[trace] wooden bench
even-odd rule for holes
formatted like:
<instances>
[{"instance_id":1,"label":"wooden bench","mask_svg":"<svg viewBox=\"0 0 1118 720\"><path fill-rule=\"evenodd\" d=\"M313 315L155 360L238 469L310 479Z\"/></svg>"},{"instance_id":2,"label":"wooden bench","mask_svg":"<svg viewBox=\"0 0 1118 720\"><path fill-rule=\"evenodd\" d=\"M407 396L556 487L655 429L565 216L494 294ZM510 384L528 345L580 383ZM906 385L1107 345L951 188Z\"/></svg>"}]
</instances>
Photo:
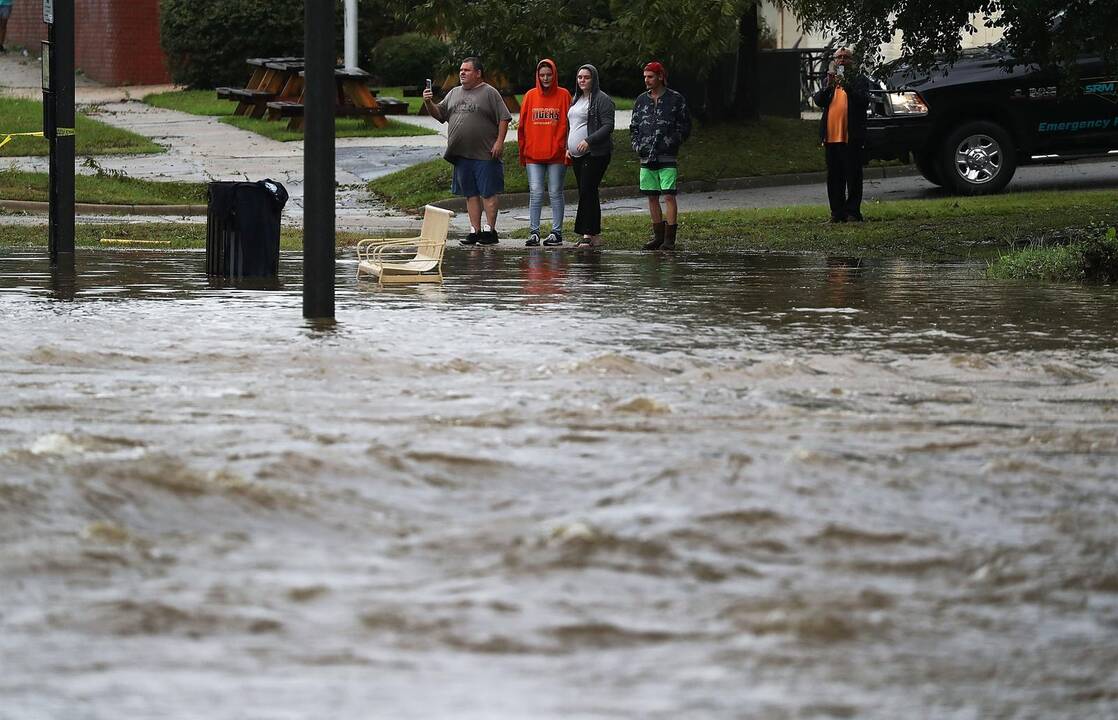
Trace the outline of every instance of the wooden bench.
<instances>
[{"instance_id":1,"label":"wooden bench","mask_svg":"<svg viewBox=\"0 0 1118 720\"><path fill-rule=\"evenodd\" d=\"M302 130L304 126L305 107L303 102L297 101L273 101L267 103L267 109L278 117L289 118L288 129L293 130ZM388 123L384 117L385 113L378 108L360 107L349 105L335 106L335 117L362 117L367 119L369 126L383 126Z\"/></svg>"},{"instance_id":2,"label":"wooden bench","mask_svg":"<svg viewBox=\"0 0 1118 720\"><path fill-rule=\"evenodd\" d=\"M409 106L407 102L396 98L388 97L383 97L377 96L376 101L385 115L407 115L409 111Z\"/></svg>"}]
</instances>

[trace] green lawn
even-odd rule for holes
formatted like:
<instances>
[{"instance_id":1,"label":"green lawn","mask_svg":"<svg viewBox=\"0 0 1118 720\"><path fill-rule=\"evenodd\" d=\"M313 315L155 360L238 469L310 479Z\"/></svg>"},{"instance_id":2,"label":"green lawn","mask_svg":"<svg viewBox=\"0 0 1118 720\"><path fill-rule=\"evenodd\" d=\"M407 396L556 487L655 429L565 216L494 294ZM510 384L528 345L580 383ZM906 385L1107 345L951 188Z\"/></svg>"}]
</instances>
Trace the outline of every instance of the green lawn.
<instances>
[{"instance_id":1,"label":"green lawn","mask_svg":"<svg viewBox=\"0 0 1118 720\"><path fill-rule=\"evenodd\" d=\"M864 223L828 224L829 210L825 205L743 210L728 210L681 213L678 244L687 249L795 252L815 252L865 257L918 256L935 258L986 257L1003 252L1022 241L1076 228L1096 228L1118 224L1118 190L1027 192L978 197L896 201L863 204ZM609 248L637 248L650 237L648 217L643 214L603 218L603 235Z\"/></svg>"},{"instance_id":2,"label":"green lawn","mask_svg":"<svg viewBox=\"0 0 1118 720\"><path fill-rule=\"evenodd\" d=\"M302 131L291 131L287 129L287 120L269 121L233 115L237 103L217 98L214 90L181 90L148 95L142 100L146 103L158 107L199 115L220 117L222 122L284 142L303 140ZM389 119L389 124L383 128L369 128L360 118L337 118L335 137L400 137L438 134L425 128ZM400 88L388 88L383 94L401 98ZM417 108L422 100L417 98L408 98L410 109L414 99ZM389 90L397 91L393 95Z\"/></svg>"},{"instance_id":3,"label":"green lawn","mask_svg":"<svg viewBox=\"0 0 1118 720\"><path fill-rule=\"evenodd\" d=\"M138 134L119 129L78 114L76 118L76 152L77 156L115 154L143 154L164 152L163 148ZM41 101L7 98L0 98L0 130L5 133L42 131L43 109ZM47 139L36 137L16 137L0 150L0 157L35 156L49 155L49 145Z\"/></svg>"},{"instance_id":4,"label":"green lawn","mask_svg":"<svg viewBox=\"0 0 1118 720\"><path fill-rule=\"evenodd\" d=\"M684 146L680 156L680 181L708 180L824 170L825 164L822 151L818 145L818 121L777 118L763 118L760 122L745 124L727 124L708 127L696 126L692 136ZM397 207L417 208L431 201L450 198L451 165L442 160L433 160L378 178L369 184L370 190ZM615 129L613 159L602 182L605 187L633 185L637 182L639 163L629 144L628 127ZM517 144L513 141L506 144L504 154L506 192L527 192L527 175L520 165ZM573 173L567 173L567 187L575 187Z\"/></svg>"},{"instance_id":5,"label":"green lawn","mask_svg":"<svg viewBox=\"0 0 1118 720\"><path fill-rule=\"evenodd\" d=\"M146 95L143 99L144 103L161 108L174 110L191 114L209 116L223 116L232 115L237 105L235 102L217 98L215 90L179 90Z\"/></svg>"},{"instance_id":6,"label":"green lawn","mask_svg":"<svg viewBox=\"0 0 1118 720\"><path fill-rule=\"evenodd\" d=\"M75 175L75 198L77 202L107 204L161 205L166 204L206 204L206 185L201 183L173 182L161 182L136 179L109 173L101 173L96 175L79 174ZM48 201L48 175L44 173L25 172L8 169L0 172L0 199L13 200Z\"/></svg>"}]
</instances>

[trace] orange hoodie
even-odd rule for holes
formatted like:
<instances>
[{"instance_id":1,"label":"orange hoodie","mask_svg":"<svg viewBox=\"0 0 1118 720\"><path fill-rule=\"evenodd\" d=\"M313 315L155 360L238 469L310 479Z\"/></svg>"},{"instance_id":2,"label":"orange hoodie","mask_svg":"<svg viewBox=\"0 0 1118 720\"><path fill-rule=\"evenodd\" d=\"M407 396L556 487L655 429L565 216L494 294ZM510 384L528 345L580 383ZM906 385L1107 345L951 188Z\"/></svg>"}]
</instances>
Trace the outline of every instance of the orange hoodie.
<instances>
[{"instance_id":1,"label":"orange hoodie","mask_svg":"<svg viewBox=\"0 0 1118 720\"><path fill-rule=\"evenodd\" d=\"M555 61L545 58L537 64L536 86L525 94L521 108L518 129L518 142L520 150L520 164L534 163L549 164L566 162L566 139L568 131L567 113L571 102L570 92L559 85L559 78ZM538 75L539 68L545 64L551 67L553 74L552 86L545 91L541 86Z\"/></svg>"}]
</instances>

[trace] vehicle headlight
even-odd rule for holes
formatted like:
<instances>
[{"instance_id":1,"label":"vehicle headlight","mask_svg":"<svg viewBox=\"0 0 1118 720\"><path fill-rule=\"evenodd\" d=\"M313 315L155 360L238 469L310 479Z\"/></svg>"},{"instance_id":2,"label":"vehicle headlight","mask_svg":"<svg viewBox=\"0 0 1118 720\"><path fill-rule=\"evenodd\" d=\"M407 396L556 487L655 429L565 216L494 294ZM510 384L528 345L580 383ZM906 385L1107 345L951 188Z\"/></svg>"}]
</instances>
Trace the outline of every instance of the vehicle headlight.
<instances>
[{"instance_id":1,"label":"vehicle headlight","mask_svg":"<svg viewBox=\"0 0 1118 720\"><path fill-rule=\"evenodd\" d=\"M924 115L928 113L928 108L922 97L916 92L908 91L903 92L892 92L887 94L888 100L892 115Z\"/></svg>"}]
</instances>

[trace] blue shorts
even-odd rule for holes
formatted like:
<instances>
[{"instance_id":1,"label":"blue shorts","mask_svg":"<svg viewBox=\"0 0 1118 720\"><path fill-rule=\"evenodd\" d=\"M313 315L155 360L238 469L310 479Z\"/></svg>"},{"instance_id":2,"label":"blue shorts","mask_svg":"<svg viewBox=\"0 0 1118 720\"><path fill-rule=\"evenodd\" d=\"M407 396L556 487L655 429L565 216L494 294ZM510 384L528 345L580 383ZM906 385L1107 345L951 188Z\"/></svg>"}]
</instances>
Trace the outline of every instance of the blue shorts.
<instances>
[{"instance_id":1,"label":"blue shorts","mask_svg":"<svg viewBox=\"0 0 1118 720\"><path fill-rule=\"evenodd\" d=\"M6 5L0 5L0 19L8 19L12 12L12 4Z\"/></svg>"},{"instance_id":2,"label":"blue shorts","mask_svg":"<svg viewBox=\"0 0 1118 720\"><path fill-rule=\"evenodd\" d=\"M503 164L501 160L478 160L462 158L458 158L454 166L452 182L452 193L459 196L470 197L479 196L485 198L491 197L504 191L504 183Z\"/></svg>"}]
</instances>

